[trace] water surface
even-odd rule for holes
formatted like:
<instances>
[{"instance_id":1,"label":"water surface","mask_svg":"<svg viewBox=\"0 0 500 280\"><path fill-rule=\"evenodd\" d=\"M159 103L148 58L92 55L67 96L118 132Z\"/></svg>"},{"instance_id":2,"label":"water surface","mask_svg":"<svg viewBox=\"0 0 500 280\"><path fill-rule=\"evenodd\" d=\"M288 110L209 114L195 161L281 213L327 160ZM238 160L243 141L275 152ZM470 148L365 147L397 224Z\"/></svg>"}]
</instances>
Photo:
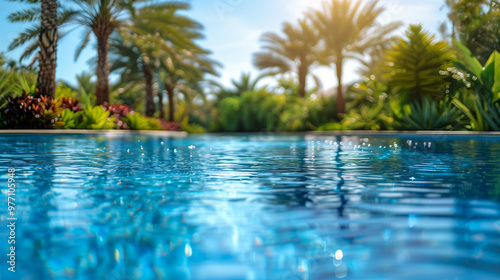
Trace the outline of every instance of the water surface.
<instances>
[{"instance_id":1,"label":"water surface","mask_svg":"<svg viewBox=\"0 0 500 280\"><path fill-rule=\"evenodd\" d=\"M6 225L0 227L2 262L0 279L256 279L500 279L500 138L426 136L374 137L271 136L267 135L225 136L193 136L183 139L172 139L152 136L0 135L1 223L7 224L7 168L15 168L17 186L16 273L9 272L5 261L8 250Z\"/></svg>"}]
</instances>

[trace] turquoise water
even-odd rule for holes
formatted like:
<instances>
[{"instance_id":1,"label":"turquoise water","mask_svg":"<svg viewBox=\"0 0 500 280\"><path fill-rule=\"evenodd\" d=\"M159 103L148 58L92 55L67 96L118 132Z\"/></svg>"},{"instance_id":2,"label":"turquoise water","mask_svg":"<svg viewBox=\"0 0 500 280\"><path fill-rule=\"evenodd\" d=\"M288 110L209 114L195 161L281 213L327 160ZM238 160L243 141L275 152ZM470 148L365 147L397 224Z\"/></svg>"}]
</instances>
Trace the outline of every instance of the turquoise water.
<instances>
[{"instance_id":1,"label":"turquoise water","mask_svg":"<svg viewBox=\"0 0 500 280\"><path fill-rule=\"evenodd\" d=\"M0 279L257 279L500 279L500 138L424 136L376 137L267 136L263 135L225 136L192 136L181 140L147 136L73 136L9 135L0 137L1 195L0 248L2 255ZM16 273L7 270L8 238L7 185L9 168L15 168L16 192Z\"/></svg>"}]
</instances>

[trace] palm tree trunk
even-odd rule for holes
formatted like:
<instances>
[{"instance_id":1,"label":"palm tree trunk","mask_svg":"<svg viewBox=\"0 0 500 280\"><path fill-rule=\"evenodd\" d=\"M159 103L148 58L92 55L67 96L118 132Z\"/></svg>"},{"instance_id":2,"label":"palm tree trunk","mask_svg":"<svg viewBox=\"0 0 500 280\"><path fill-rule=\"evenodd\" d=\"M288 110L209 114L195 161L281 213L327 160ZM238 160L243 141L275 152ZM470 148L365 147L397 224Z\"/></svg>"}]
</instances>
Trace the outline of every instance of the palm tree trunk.
<instances>
[{"instance_id":1,"label":"palm tree trunk","mask_svg":"<svg viewBox=\"0 0 500 280\"><path fill-rule=\"evenodd\" d=\"M338 82L337 95L337 113L340 118L342 118L345 112L345 102L343 94L343 85L342 81L343 71L343 58L338 58L336 62L336 73Z\"/></svg>"},{"instance_id":2,"label":"palm tree trunk","mask_svg":"<svg viewBox=\"0 0 500 280\"><path fill-rule=\"evenodd\" d=\"M159 115L160 119L164 119L165 117L165 113L163 99L163 91L159 89L158 94L159 111Z\"/></svg>"},{"instance_id":3,"label":"palm tree trunk","mask_svg":"<svg viewBox=\"0 0 500 280\"><path fill-rule=\"evenodd\" d=\"M57 0L42 0L41 29L39 40L40 49L39 56L39 74L37 80L37 86L38 94L42 95L46 95L53 98L55 97L55 76L57 60L57 47L58 33L57 10Z\"/></svg>"},{"instance_id":4,"label":"palm tree trunk","mask_svg":"<svg viewBox=\"0 0 500 280\"><path fill-rule=\"evenodd\" d=\"M301 69L299 69L299 74L298 72L299 80L299 96L304 99L306 95L306 86L307 72Z\"/></svg>"},{"instance_id":5,"label":"palm tree trunk","mask_svg":"<svg viewBox=\"0 0 500 280\"><path fill-rule=\"evenodd\" d=\"M106 102L110 103L109 102L109 75L108 52L108 42L109 34L104 34L102 35L97 32L95 32L97 39L98 61L97 69L97 73L96 98L96 105L102 105Z\"/></svg>"},{"instance_id":6,"label":"palm tree trunk","mask_svg":"<svg viewBox=\"0 0 500 280\"><path fill-rule=\"evenodd\" d=\"M146 93L146 116L150 116L149 117L153 116L155 109L153 97L153 78L152 73L150 68L146 63L142 63L142 68L144 77L144 81Z\"/></svg>"},{"instance_id":7,"label":"palm tree trunk","mask_svg":"<svg viewBox=\"0 0 500 280\"><path fill-rule=\"evenodd\" d=\"M166 87L167 91L169 107L169 115L168 119L170 122L174 122L175 121L174 116L174 92L173 88L169 87Z\"/></svg>"}]
</instances>

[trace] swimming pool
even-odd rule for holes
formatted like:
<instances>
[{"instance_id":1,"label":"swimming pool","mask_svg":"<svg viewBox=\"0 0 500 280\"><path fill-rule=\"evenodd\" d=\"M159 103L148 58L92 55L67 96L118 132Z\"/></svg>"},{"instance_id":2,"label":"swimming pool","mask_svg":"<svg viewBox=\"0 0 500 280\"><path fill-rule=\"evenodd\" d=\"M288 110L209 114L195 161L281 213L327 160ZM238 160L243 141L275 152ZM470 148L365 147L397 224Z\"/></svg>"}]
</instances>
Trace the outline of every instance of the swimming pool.
<instances>
[{"instance_id":1,"label":"swimming pool","mask_svg":"<svg viewBox=\"0 0 500 280\"><path fill-rule=\"evenodd\" d=\"M2 262L1 279L342 279L500 279L500 137L405 136L368 137L243 135L239 136L191 136L181 139L135 135L100 136L62 135L2 135L0 139L1 184L2 190L0 207ZM15 207L16 273L8 271L7 255L10 251L7 200L9 168L15 168Z\"/></svg>"}]
</instances>

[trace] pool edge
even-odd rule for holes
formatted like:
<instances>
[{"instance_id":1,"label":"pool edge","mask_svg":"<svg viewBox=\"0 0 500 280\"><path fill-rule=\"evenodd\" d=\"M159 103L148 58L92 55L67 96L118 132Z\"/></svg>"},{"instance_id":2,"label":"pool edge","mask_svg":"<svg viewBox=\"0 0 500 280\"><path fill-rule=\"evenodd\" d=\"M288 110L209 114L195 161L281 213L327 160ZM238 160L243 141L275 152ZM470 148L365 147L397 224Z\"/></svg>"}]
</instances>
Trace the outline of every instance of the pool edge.
<instances>
[{"instance_id":1,"label":"pool edge","mask_svg":"<svg viewBox=\"0 0 500 280\"><path fill-rule=\"evenodd\" d=\"M424 135L422 136L431 135L454 136L500 136L500 132L480 131L372 131L368 130L364 131L352 131L316 131L308 132L308 134L323 136L334 135L350 135L355 136L359 135L361 136L365 135L376 136L387 136L410 135Z\"/></svg>"},{"instance_id":2,"label":"pool edge","mask_svg":"<svg viewBox=\"0 0 500 280\"><path fill-rule=\"evenodd\" d=\"M343 131L315 131L293 132L251 132L229 133L207 133L203 135L221 136L256 135L273 135L280 136L278 135L287 136L474 136L479 137L483 136L490 137L500 137L500 132L466 131L384 131L362 130L347 130Z\"/></svg>"},{"instance_id":3,"label":"pool edge","mask_svg":"<svg viewBox=\"0 0 500 280\"><path fill-rule=\"evenodd\" d=\"M362 130L348 130L342 131L315 131L293 132L269 132L215 133L200 134L203 135L218 135L222 136L233 135L252 135L256 134L265 135L297 135L302 136L306 135L317 136L405 136L420 135L424 136L428 135L449 136L487 136L500 137L500 132L478 131L384 131ZM69 130L57 129L0 129L0 135L9 134L35 134L58 135L148 135L157 136L180 137L187 137L189 134L183 131L148 131L144 130L140 131L122 130L85 130L73 129Z\"/></svg>"}]
</instances>

